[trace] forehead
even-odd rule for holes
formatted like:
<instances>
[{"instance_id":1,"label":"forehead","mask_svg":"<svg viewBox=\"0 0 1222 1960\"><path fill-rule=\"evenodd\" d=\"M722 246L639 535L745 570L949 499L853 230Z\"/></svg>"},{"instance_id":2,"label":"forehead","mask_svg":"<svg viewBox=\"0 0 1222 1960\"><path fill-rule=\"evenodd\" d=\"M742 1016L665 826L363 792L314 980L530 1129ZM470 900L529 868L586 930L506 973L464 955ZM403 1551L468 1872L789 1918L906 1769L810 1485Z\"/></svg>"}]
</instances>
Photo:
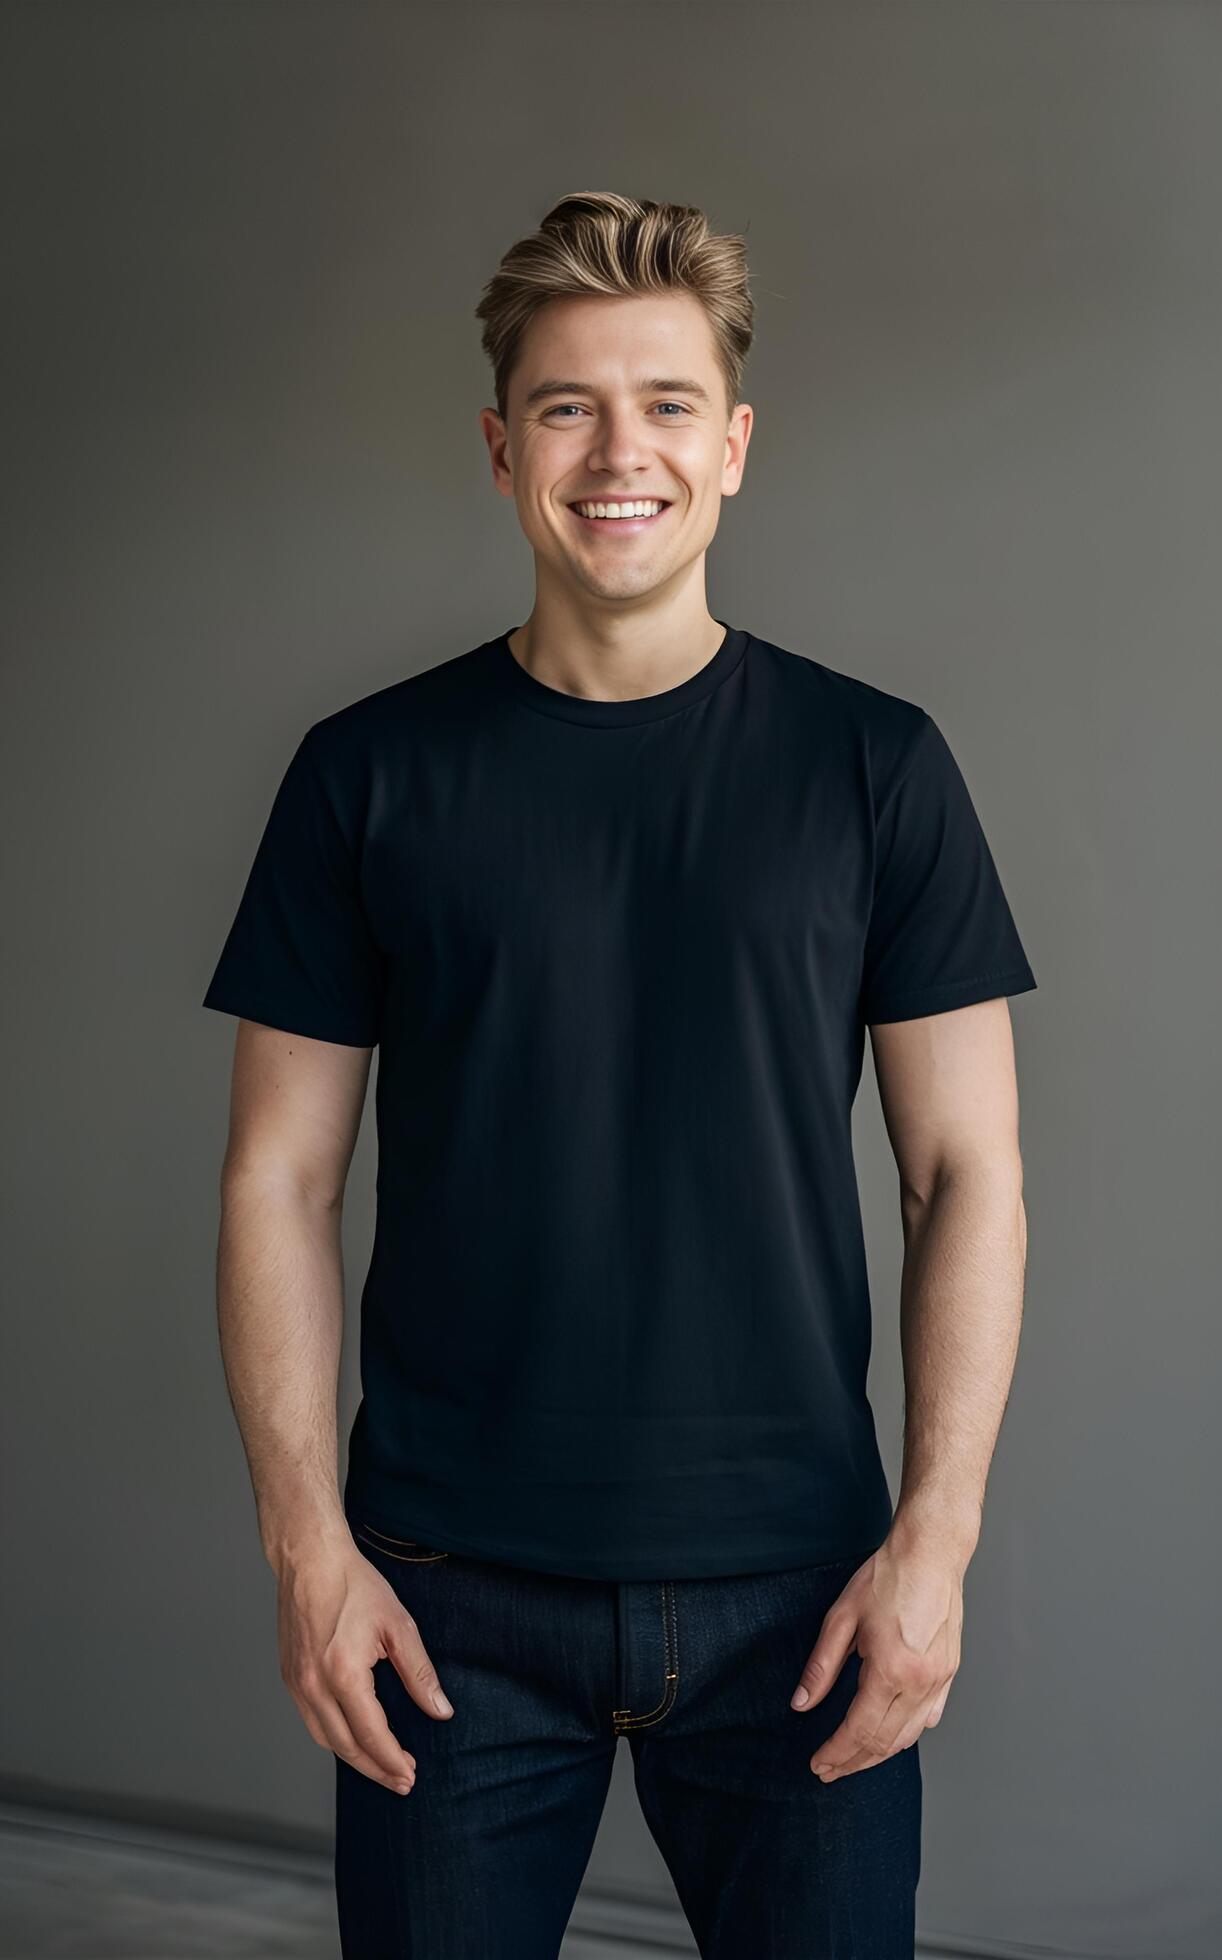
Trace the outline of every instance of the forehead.
<instances>
[{"instance_id":1,"label":"forehead","mask_svg":"<svg viewBox=\"0 0 1222 1960\"><path fill-rule=\"evenodd\" d=\"M523 334L510 388L519 401L541 382L553 377L599 389L632 390L653 377L690 375L712 393L720 384L711 327L703 307L690 293L652 295L583 296L549 301L534 317Z\"/></svg>"}]
</instances>

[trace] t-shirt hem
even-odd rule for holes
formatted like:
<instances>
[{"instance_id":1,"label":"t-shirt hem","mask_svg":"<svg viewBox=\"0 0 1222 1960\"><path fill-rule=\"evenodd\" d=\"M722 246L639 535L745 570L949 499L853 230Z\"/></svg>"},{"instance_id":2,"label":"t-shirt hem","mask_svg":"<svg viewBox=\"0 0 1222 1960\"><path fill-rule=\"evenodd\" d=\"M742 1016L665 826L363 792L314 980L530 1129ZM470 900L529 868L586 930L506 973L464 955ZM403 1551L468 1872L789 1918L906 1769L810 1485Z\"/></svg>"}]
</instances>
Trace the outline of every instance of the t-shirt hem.
<instances>
[{"instance_id":1,"label":"t-shirt hem","mask_svg":"<svg viewBox=\"0 0 1222 1960\"><path fill-rule=\"evenodd\" d=\"M1037 982L1030 967L1016 967L911 991L863 1008L863 1019L868 1025L919 1017L992 998L1007 997L1036 989Z\"/></svg>"},{"instance_id":2,"label":"t-shirt hem","mask_svg":"<svg viewBox=\"0 0 1222 1960\"><path fill-rule=\"evenodd\" d=\"M203 1006L288 1033L348 1046L371 1047L378 1044L378 1034L356 1029L350 1025L341 1026L292 1009L286 1010L245 996L228 994L211 988L201 1001Z\"/></svg>"},{"instance_id":3,"label":"t-shirt hem","mask_svg":"<svg viewBox=\"0 0 1222 1960\"><path fill-rule=\"evenodd\" d=\"M726 1548L704 1554L648 1554L627 1558L555 1554L539 1547L506 1550L503 1544L467 1538L416 1523L410 1527L414 1541L429 1548L553 1576L595 1580L625 1581L742 1576L822 1565L859 1565L877 1549L886 1535L886 1529L855 1540L856 1549L844 1550L844 1540L796 1538L788 1544L780 1544L765 1552ZM354 1527L362 1521L390 1536L406 1539L410 1533L407 1522L355 1497L345 1499L345 1515Z\"/></svg>"}]
</instances>

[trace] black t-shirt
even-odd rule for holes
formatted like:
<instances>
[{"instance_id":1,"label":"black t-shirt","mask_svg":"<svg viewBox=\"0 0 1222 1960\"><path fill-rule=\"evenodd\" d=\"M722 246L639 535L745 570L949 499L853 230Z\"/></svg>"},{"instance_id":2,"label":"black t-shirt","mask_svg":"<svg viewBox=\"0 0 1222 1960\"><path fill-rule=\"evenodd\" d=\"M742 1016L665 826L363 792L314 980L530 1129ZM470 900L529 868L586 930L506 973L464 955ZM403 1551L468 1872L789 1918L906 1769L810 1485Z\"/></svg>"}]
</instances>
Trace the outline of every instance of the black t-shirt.
<instances>
[{"instance_id":1,"label":"black t-shirt","mask_svg":"<svg viewBox=\"0 0 1222 1960\"><path fill-rule=\"evenodd\" d=\"M343 707L309 727L286 768L204 1005L311 1038L377 1048L377 1227L361 1305L361 1388L343 1491L347 1514L430 1546L577 1577L638 1579L747 1573L868 1555L889 1531L892 1505L866 1390L872 1323L850 1126L867 1024L926 1015L1036 986L964 780L937 725L919 706L730 626L718 651L695 675L663 693L615 702L577 698L540 682L514 659L507 633Z\"/></svg>"}]
</instances>

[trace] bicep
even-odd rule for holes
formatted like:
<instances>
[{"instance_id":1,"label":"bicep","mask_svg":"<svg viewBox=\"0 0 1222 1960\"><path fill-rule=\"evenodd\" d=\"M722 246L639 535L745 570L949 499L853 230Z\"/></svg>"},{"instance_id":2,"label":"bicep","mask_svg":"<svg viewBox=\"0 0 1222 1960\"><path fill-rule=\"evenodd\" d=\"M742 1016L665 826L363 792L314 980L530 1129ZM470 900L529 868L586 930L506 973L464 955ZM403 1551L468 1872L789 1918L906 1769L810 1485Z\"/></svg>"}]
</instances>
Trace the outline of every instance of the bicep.
<instances>
[{"instance_id":1,"label":"bicep","mask_svg":"<svg viewBox=\"0 0 1222 1960\"><path fill-rule=\"evenodd\" d=\"M325 1203L337 1203L341 1199L361 1119L373 1050L304 1036L241 1017L238 1022L232 1069L229 1132L225 1161L226 1173L257 1172L260 1176L283 1180L297 1193Z\"/></svg>"},{"instance_id":2,"label":"bicep","mask_svg":"<svg viewBox=\"0 0 1222 1960\"><path fill-rule=\"evenodd\" d=\"M940 1013L870 1025L871 1044L885 1124L899 1170L902 1191L926 1199L948 1170L1018 1161L1018 1100L1012 1029L1007 999L998 997Z\"/></svg>"}]
</instances>

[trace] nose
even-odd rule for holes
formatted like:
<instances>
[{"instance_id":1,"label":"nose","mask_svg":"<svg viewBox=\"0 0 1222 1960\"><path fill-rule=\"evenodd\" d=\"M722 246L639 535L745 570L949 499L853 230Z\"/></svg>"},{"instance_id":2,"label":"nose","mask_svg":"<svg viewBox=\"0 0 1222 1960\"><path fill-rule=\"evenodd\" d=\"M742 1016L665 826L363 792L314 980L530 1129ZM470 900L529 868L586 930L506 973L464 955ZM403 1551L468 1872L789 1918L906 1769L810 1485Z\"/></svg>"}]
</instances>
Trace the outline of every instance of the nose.
<instances>
[{"instance_id":1,"label":"nose","mask_svg":"<svg viewBox=\"0 0 1222 1960\"><path fill-rule=\"evenodd\" d=\"M631 413L618 414L610 410L604 418L597 437L590 450L589 461L591 471L621 482L628 482L635 471L648 466L649 452ZM608 490L604 494L611 497L615 494ZM631 489L620 493L631 496Z\"/></svg>"}]
</instances>

